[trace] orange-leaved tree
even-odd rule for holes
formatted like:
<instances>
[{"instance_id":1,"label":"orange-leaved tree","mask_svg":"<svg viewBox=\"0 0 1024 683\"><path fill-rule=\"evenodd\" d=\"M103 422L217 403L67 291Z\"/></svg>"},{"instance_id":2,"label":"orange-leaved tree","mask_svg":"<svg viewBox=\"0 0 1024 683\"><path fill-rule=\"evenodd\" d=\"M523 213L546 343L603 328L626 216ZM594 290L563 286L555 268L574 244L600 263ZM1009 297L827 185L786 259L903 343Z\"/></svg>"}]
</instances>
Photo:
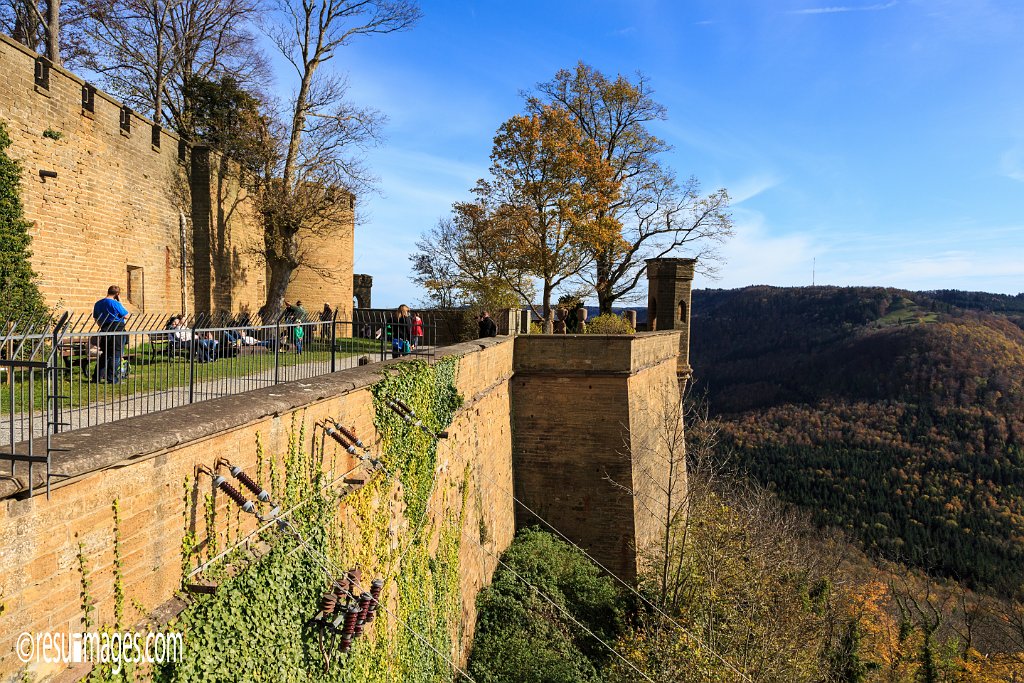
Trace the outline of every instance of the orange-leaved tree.
<instances>
[{"instance_id":1,"label":"orange-leaved tree","mask_svg":"<svg viewBox=\"0 0 1024 683\"><path fill-rule=\"evenodd\" d=\"M551 81L537 85L536 92L527 97L527 111L536 112L553 105L565 109L588 140L594 142L612 171L611 179L621 187L616 199L601 210L603 216L619 226L621 241L596 243L591 266L581 276L596 291L601 313L610 313L617 300L630 299L646 272L645 259L683 254L698 257L701 273L713 275L721 258L717 247L733 233L728 194L724 188L703 196L698 179L677 180L674 170L662 162L662 155L672 147L653 133L649 126L667 117L666 108L654 99L652 86L642 73L630 79L620 74L613 78L580 61L573 70L559 70Z\"/></svg>"},{"instance_id":2,"label":"orange-leaved tree","mask_svg":"<svg viewBox=\"0 0 1024 683\"><path fill-rule=\"evenodd\" d=\"M453 205L454 219L446 224L457 233L459 248L452 253L462 276L496 278L517 294L526 306L534 307L534 282L540 290L541 306L536 312L551 330L552 294L565 282L577 275L592 262L594 252L604 245L613 246L621 239L618 223L607 215L607 206L617 198L618 185L595 143L584 136L564 109L544 106L532 114L513 116L500 127L494 139L489 180L480 180L473 190L475 200Z\"/></svg>"}]
</instances>

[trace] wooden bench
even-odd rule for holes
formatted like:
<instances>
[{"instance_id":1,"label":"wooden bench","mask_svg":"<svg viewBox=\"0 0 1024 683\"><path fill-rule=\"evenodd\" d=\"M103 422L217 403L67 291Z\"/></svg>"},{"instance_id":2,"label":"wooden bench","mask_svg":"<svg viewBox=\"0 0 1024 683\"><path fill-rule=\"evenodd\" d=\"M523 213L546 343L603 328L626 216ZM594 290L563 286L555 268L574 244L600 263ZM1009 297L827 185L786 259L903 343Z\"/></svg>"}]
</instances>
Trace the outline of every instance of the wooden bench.
<instances>
[{"instance_id":1,"label":"wooden bench","mask_svg":"<svg viewBox=\"0 0 1024 683\"><path fill-rule=\"evenodd\" d=\"M84 370L88 367L89 363L99 358L102 354L98 337L77 337L63 340L58 344L58 350L66 368L78 367Z\"/></svg>"}]
</instances>

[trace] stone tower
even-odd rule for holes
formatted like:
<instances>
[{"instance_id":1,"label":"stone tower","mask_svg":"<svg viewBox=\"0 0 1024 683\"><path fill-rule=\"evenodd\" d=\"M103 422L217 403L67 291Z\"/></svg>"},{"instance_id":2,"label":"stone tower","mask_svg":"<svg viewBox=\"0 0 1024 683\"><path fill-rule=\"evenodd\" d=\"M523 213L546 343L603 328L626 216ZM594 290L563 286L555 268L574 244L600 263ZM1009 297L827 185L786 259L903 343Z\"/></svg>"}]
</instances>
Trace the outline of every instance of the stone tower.
<instances>
[{"instance_id":1,"label":"stone tower","mask_svg":"<svg viewBox=\"0 0 1024 683\"><path fill-rule=\"evenodd\" d=\"M676 258L647 259L648 293L648 327L649 331L668 330L677 330L681 331L677 370L680 381L685 381L690 377L692 369L689 363L689 339L691 304L691 295L696 259Z\"/></svg>"},{"instance_id":2,"label":"stone tower","mask_svg":"<svg viewBox=\"0 0 1024 683\"><path fill-rule=\"evenodd\" d=\"M373 280L372 276L365 274L355 274L353 277L353 293L357 304L357 308L371 308L371 296Z\"/></svg>"}]
</instances>

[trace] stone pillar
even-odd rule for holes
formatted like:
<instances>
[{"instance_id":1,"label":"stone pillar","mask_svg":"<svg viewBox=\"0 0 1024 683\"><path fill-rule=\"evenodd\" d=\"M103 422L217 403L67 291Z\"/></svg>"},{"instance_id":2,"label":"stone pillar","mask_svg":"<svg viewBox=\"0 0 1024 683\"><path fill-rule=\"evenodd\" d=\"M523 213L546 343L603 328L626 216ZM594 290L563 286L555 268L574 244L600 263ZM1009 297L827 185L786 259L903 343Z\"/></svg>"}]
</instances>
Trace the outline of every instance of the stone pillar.
<instances>
[{"instance_id":1,"label":"stone pillar","mask_svg":"<svg viewBox=\"0 0 1024 683\"><path fill-rule=\"evenodd\" d=\"M371 294L373 278L369 275L363 274L355 274L353 277L353 296L355 297L358 308L371 308Z\"/></svg>"},{"instance_id":2,"label":"stone pillar","mask_svg":"<svg viewBox=\"0 0 1024 683\"><path fill-rule=\"evenodd\" d=\"M588 315L588 310L583 306L579 306L576 311L577 319L577 332L582 334L586 332L586 327Z\"/></svg>"},{"instance_id":3,"label":"stone pillar","mask_svg":"<svg viewBox=\"0 0 1024 683\"><path fill-rule=\"evenodd\" d=\"M189 181L190 188L192 233L191 258L188 267L193 286L192 313L197 314L210 314L213 308L212 299L213 275L211 265L211 251L214 228L213 223L213 206L211 200L211 183L212 179L211 156L209 147L201 145L194 145L191 150Z\"/></svg>"},{"instance_id":4,"label":"stone pillar","mask_svg":"<svg viewBox=\"0 0 1024 683\"><path fill-rule=\"evenodd\" d=\"M499 327L499 334L504 334L500 329L507 329L507 335L514 336L518 333L519 313L519 309L506 309L500 312L502 323Z\"/></svg>"},{"instance_id":5,"label":"stone pillar","mask_svg":"<svg viewBox=\"0 0 1024 683\"><path fill-rule=\"evenodd\" d=\"M691 376L692 369L689 363L689 336L691 305L691 292L696 259L674 258L647 259L648 293L648 331L677 330L681 331L677 371L680 381L685 381Z\"/></svg>"},{"instance_id":6,"label":"stone pillar","mask_svg":"<svg viewBox=\"0 0 1024 683\"><path fill-rule=\"evenodd\" d=\"M671 440L665 437L665 416L677 416L680 398L676 367L678 344L675 333L660 335L540 335L516 337L514 344L513 374L508 386L511 398L514 493L522 505L516 505L517 529L540 523L535 515L549 522L625 581L634 581L650 551L659 545L669 489L674 488L673 501L685 500L685 489L679 479L672 485L668 467Z\"/></svg>"},{"instance_id":7,"label":"stone pillar","mask_svg":"<svg viewBox=\"0 0 1024 683\"><path fill-rule=\"evenodd\" d=\"M622 316L635 331L637 327L637 315L636 311L632 310L627 310L623 312Z\"/></svg>"}]
</instances>

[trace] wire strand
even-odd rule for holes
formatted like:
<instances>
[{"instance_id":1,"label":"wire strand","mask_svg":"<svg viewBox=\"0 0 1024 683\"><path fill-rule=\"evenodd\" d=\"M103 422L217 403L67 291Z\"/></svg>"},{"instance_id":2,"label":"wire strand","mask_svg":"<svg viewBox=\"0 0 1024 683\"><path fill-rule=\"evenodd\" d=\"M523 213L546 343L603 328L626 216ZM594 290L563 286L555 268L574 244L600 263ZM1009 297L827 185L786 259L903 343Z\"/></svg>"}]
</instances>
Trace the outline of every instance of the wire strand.
<instances>
[{"instance_id":1,"label":"wire strand","mask_svg":"<svg viewBox=\"0 0 1024 683\"><path fill-rule=\"evenodd\" d=\"M251 539L277 523L284 520L307 503L312 500L312 495L299 501L296 505L280 513L272 519L267 520L235 544L193 569L184 579L189 580L217 561L228 555L249 542ZM342 480L350 474L363 467L363 463L362 463L345 472L323 486L317 492L321 492L334 486L337 482Z\"/></svg>"},{"instance_id":2,"label":"wire strand","mask_svg":"<svg viewBox=\"0 0 1024 683\"><path fill-rule=\"evenodd\" d=\"M721 662L744 680L752 683L750 676L745 673L707 644L698 636L683 626L630 584L609 569L543 517L516 497L513 493L505 488L481 469L478 471L496 487L535 517L558 536L585 555L588 559L614 579L621 584L675 627L703 647Z\"/></svg>"},{"instance_id":3,"label":"wire strand","mask_svg":"<svg viewBox=\"0 0 1024 683\"><path fill-rule=\"evenodd\" d=\"M600 643L613 654L624 662L638 674L651 683L655 682L611 645L597 635L585 625L575 618L567 609L522 576L492 551L485 547L479 539L469 536L479 547L490 555L505 569L571 620L574 624ZM298 530L293 527L290 523L286 523L301 545L312 555L325 571L331 580L335 580L337 567L333 573L331 569L333 563L322 552L309 545ZM449 660L453 667L472 681L472 679ZM465 529L461 530L465 537ZM397 619L397 616L392 614Z\"/></svg>"},{"instance_id":4,"label":"wire strand","mask_svg":"<svg viewBox=\"0 0 1024 683\"><path fill-rule=\"evenodd\" d=\"M563 606L559 604L529 581L523 577L491 550L487 549L479 539L473 540L503 567L519 580L532 589L540 596L570 619L580 628L600 643L607 649L650 683L655 683L647 674L642 671L617 650L597 635L585 625L579 621Z\"/></svg>"}]
</instances>

